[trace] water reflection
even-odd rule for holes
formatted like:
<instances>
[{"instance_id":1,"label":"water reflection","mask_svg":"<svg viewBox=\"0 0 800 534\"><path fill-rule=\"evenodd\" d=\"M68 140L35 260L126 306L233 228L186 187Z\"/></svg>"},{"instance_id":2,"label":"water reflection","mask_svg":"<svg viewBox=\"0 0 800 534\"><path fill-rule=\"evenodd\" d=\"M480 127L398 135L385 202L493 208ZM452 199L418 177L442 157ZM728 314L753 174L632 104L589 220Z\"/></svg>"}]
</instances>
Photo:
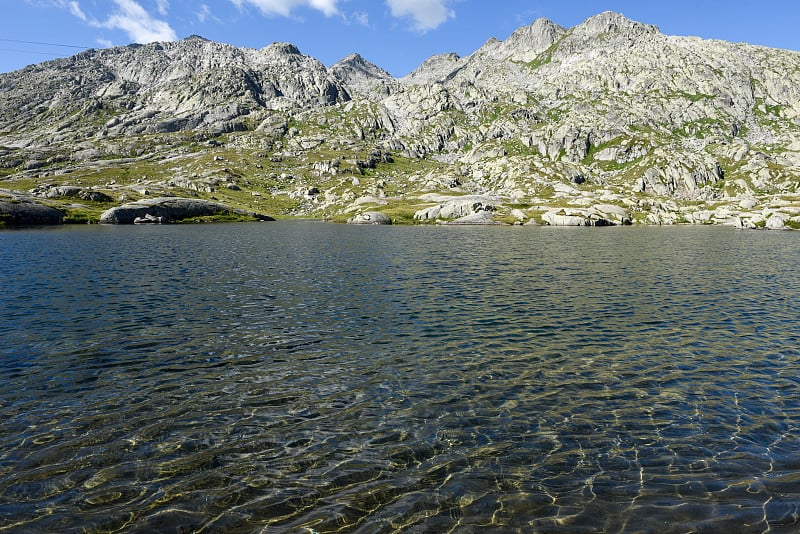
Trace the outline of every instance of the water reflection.
<instances>
[{"instance_id":1,"label":"water reflection","mask_svg":"<svg viewBox=\"0 0 800 534\"><path fill-rule=\"evenodd\" d=\"M793 273L799 235L743 232L717 228L579 230L514 228L361 228L297 222L268 224L9 232L0 234L0 246L17 260L0 266L4 320L0 325L3 429L0 433L0 530L17 531L401 531L659 531L793 531L800 518L799 411L798 281Z\"/></svg>"}]
</instances>

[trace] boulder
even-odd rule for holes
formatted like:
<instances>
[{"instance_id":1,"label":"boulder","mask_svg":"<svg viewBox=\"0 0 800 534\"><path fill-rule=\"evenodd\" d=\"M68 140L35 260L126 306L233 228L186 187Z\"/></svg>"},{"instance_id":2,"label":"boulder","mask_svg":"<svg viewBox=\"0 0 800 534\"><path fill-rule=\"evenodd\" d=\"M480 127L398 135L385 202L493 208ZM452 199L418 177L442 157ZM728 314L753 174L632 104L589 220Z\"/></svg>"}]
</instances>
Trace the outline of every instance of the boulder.
<instances>
[{"instance_id":1,"label":"boulder","mask_svg":"<svg viewBox=\"0 0 800 534\"><path fill-rule=\"evenodd\" d=\"M45 225L56 225L63 224L64 213L57 209L23 198L0 198L0 224L8 224L14 226Z\"/></svg>"},{"instance_id":2,"label":"boulder","mask_svg":"<svg viewBox=\"0 0 800 534\"><path fill-rule=\"evenodd\" d=\"M442 223L448 225L491 225L502 224L502 223L495 221L491 212L485 211L478 212L449 221Z\"/></svg>"},{"instance_id":3,"label":"boulder","mask_svg":"<svg viewBox=\"0 0 800 534\"><path fill-rule=\"evenodd\" d=\"M575 215L565 215L551 212L547 212L542 217L543 221L552 226L587 226L587 219L583 217Z\"/></svg>"},{"instance_id":4,"label":"boulder","mask_svg":"<svg viewBox=\"0 0 800 534\"><path fill-rule=\"evenodd\" d=\"M417 220L450 219L455 219L482 212L492 212L495 210L494 203L496 199L492 197L476 195L451 198L445 198L439 205L417 211L413 217Z\"/></svg>"},{"instance_id":5,"label":"boulder","mask_svg":"<svg viewBox=\"0 0 800 534\"><path fill-rule=\"evenodd\" d=\"M98 191L84 190L77 195L83 200L101 203L107 203L115 201L112 197L104 193Z\"/></svg>"},{"instance_id":6,"label":"boulder","mask_svg":"<svg viewBox=\"0 0 800 534\"><path fill-rule=\"evenodd\" d=\"M137 218L144 220L148 215L153 218L159 219L163 222L174 222L195 217L222 215L236 215L249 216L264 221L275 220L265 215L229 207L219 203L195 199L179 198L160 198L147 199L127 204L107 210L102 214L100 220L100 224L134 224Z\"/></svg>"},{"instance_id":7,"label":"boulder","mask_svg":"<svg viewBox=\"0 0 800 534\"><path fill-rule=\"evenodd\" d=\"M747 219L740 216L735 216L732 220L732 224L735 228L744 229L756 229L757 227L751 219Z\"/></svg>"},{"instance_id":8,"label":"boulder","mask_svg":"<svg viewBox=\"0 0 800 534\"><path fill-rule=\"evenodd\" d=\"M113 198L106 194L101 192L83 188L76 186L61 186L51 185L49 186L40 186L34 194L41 197L55 199L73 197L88 201L107 203L113 201Z\"/></svg>"},{"instance_id":9,"label":"boulder","mask_svg":"<svg viewBox=\"0 0 800 534\"><path fill-rule=\"evenodd\" d=\"M138 225L139 224L163 224L167 222L164 217L156 216L149 214L147 214L143 217L139 217L135 218L133 223Z\"/></svg>"},{"instance_id":10,"label":"boulder","mask_svg":"<svg viewBox=\"0 0 800 534\"><path fill-rule=\"evenodd\" d=\"M75 186L53 186L46 189L44 196L51 199L67 197L77 197L83 190L82 188Z\"/></svg>"},{"instance_id":11,"label":"boulder","mask_svg":"<svg viewBox=\"0 0 800 534\"><path fill-rule=\"evenodd\" d=\"M785 219L783 216L776 214L772 214L766 221L766 228L773 230L780 230L785 228Z\"/></svg>"},{"instance_id":12,"label":"boulder","mask_svg":"<svg viewBox=\"0 0 800 534\"><path fill-rule=\"evenodd\" d=\"M620 206L609 204L597 204L591 207L592 213L596 215L599 220L605 220L615 225L630 225L632 222L631 217L628 211Z\"/></svg>"},{"instance_id":13,"label":"boulder","mask_svg":"<svg viewBox=\"0 0 800 534\"><path fill-rule=\"evenodd\" d=\"M348 224L371 225L391 225L391 219L385 214L378 212L364 212L353 217L348 220Z\"/></svg>"},{"instance_id":14,"label":"boulder","mask_svg":"<svg viewBox=\"0 0 800 534\"><path fill-rule=\"evenodd\" d=\"M754 207L758 205L758 201L754 198L749 197L742 199L739 203L739 207L745 210L749 210L754 208Z\"/></svg>"}]
</instances>

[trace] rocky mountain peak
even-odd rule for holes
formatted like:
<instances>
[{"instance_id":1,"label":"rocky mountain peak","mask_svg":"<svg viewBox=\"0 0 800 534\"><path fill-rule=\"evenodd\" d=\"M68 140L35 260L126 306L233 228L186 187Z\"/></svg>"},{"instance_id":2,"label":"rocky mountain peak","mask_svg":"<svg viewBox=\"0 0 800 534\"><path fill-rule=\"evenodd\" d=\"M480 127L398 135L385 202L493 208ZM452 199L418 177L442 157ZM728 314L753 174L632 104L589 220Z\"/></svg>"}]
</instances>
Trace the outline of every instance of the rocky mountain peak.
<instances>
[{"instance_id":1,"label":"rocky mountain peak","mask_svg":"<svg viewBox=\"0 0 800 534\"><path fill-rule=\"evenodd\" d=\"M365 59L360 55L355 53L349 55L330 67L329 72L338 80L348 87L350 91L367 98L387 96L395 83L394 79L389 73Z\"/></svg>"},{"instance_id":2,"label":"rocky mountain peak","mask_svg":"<svg viewBox=\"0 0 800 534\"><path fill-rule=\"evenodd\" d=\"M525 62L531 61L554 44L565 34L566 30L547 19L541 18L534 21L531 25L522 27L514 32L504 41L487 42L483 49L489 49L492 56L498 59L506 59Z\"/></svg>"},{"instance_id":3,"label":"rocky mountain peak","mask_svg":"<svg viewBox=\"0 0 800 534\"><path fill-rule=\"evenodd\" d=\"M349 55L336 63L331 68L331 70L338 71L354 71L362 73L371 77L383 78L387 78L391 79L392 77L389 73L364 58L359 54L355 53Z\"/></svg>"},{"instance_id":4,"label":"rocky mountain peak","mask_svg":"<svg viewBox=\"0 0 800 534\"><path fill-rule=\"evenodd\" d=\"M545 18L539 18L530 25L522 27L515 31L511 35L506 41L507 45L523 48L534 49L543 51L553 44L567 31L562 27Z\"/></svg>"},{"instance_id":5,"label":"rocky mountain peak","mask_svg":"<svg viewBox=\"0 0 800 534\"><path fill-rule=\"evenodd\" d=\"M611 11L606 11L590 18L574 28L574 34L578 35L597 36L603 34L626 34L630 35L651 34L656 34L660 32L657 26L641 23L627 18L623 14Z\"/></svg>"},{"instance_id":6,"label":"rocky mountain peak","mask_svg":"<svg viewBox=\"0 0 800 534\"><path fill-rule=\"evenodd\" d=\"M274 56L281 56L302 55L301 52L294 44L285 42L275 42L261 49L261 52Z\"/></svg>"},{"instance_id":7,"label":"rocky mountain peak","mask_svg":"<svg viewBox=\"0 0 800 534\"><path fill-rule=\"evenodd\" d=\"M422 84L435 82L443 79L461 65L465 60L455 53L446 53L432 56L427 59L416 69L405 77L400 82L412 84Z\"/></svg>"},{"instance_id":8,"label":"rocky mountain peak","mask_svg":"<svg viewBox=\"0 0 800 534\"><path fill-rule=\"evenodd\" d=\"M356 53L352 53L338 61L337 64L358 64L369 63L360 54Z\"/></svg>"}]
</instances>

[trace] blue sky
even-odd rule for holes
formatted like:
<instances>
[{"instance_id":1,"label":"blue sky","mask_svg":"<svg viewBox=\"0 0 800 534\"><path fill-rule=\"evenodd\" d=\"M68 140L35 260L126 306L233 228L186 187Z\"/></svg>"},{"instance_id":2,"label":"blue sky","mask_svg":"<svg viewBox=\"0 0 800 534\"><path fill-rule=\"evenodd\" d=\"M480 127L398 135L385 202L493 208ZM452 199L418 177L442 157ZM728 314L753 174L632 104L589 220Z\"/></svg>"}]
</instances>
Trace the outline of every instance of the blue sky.
<instances>
[{"instance_id":1,"label":"blue sky","mask_svg":"<svg viewBox=\"0 0 800 534\"><path fill-rule=\"evenodd\" d=\"M800 50L800 3L793 0L728 1L684 0L650 2L642 0L571 0L340 0L0 0L3 7L0 22L0 73L56 57L66 57L89 47L98 48L159 40L173 40L196 34L213 40L258 49L276 41L293 42L301 51L329 65L355 51L398 77L408 73L430 55L447 52L469 55L491 37L504 39L517 28L543 16L567 28L605 10L619 11L632 19L656 25L666 34L690 35Z\"/></svg>"}]
</instances>

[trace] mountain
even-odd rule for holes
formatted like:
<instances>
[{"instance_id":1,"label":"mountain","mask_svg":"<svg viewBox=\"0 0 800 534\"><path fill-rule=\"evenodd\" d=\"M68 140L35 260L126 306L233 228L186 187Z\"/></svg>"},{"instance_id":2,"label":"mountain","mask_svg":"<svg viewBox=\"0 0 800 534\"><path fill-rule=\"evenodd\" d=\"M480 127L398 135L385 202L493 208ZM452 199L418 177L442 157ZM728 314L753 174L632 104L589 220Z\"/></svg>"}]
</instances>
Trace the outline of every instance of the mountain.
<instances>
[{"instance_id":1,"label":"mountain","mask_svg":"<svg viewBox=\"0 0 800 534\"><path fill-rule=\"evenodd\" d=\"M209 129L213 132L226 132L246 129L242 119L255 109L275 110L333 104L350 99L345 90L322 63L301 54L295 46L287 43L275 43L261 50L240 49L194 36L179 42L139 45L86 52L70 58L37 65L0 77L0 90L7 96L0 108L3 131L31 134L14 136L16 143L61 138L55 133L67 131L82 135L109 137L188 130ZM107 121L99 124L98 119L107 117Z\"/></svg>"},{"instance_id":2,"label":"mountain","mask_svg":"<svg viewBox=\"0 0 800 534\"><path fill-rule=\"evenodd\" d=\"M337 80L344 84L352 95L378 100L389 95L397 83L389 73L366 60L358 54L352 54L333 65L330 69L331 75Z\"/></svg>"},{"instance_id":3,"label":"mountain","mask_svg":"<svg viewBox=\"0 0 800 534\"><path fill-rule=\"evenodd\" d=\"M41 63L0 77L0 187L66 209L92 214L121 200L153 195L197 196L275 215L299 215L345 219L364 210L383 212L396 220L471 220L560 224L713 223L755 227L800 227L800 56L797 52L663 34L656 28L607 11L569 29L540 18L502 41L492 38L467 58L450 53L433 56L408 75L397 80L356 53L328 68L288 43L276 43L260 50L242 49L193 36L182 41L87 51L71 58ZM110 202L60 197L54 192L77 189L102 193Z\"/></svg>"}]
</instances>

